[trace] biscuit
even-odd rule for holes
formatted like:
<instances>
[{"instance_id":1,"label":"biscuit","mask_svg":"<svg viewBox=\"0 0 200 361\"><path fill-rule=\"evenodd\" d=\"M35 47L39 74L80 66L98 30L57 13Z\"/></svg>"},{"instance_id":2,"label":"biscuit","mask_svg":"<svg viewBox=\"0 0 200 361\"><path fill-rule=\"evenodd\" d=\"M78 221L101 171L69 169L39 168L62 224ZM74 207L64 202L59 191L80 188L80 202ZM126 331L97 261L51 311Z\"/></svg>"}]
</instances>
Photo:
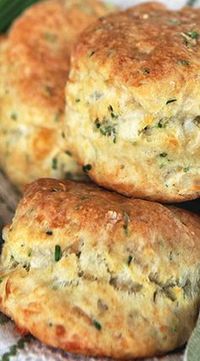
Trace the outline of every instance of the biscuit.
<instances>
[{"instance_id":1,"label":"biscuit","mask_svg":"<svg viewBox=\"0 0 200 361\"><path fill-rule=\"evenodd\" d=\"M200 302L200 226L199 217L181 209L142 200L129 199L120 195L103 190L93 185L44 179L36 182L29 186L17 209L16 214L11 225L5 228L3 236L5 241L0 264L0 310L12 318L23 332L30 333L46 344L72 352L87 355L121 358L145 357L162 354L183 345L190 335L197 319Z\"/></svg>"},{"instance_id":2,"label":"biscuit","mask_svg":"<svg viewBox=\"0 0 200 361\"><path fill-rule=\"evenodd\" d=\"M82 169L76 163L64 140L63 125L63 118L65 103L64 89L67 81L71 48L83 28L102 15L107 13L111 10L97 1L91 0L82 1L58 0L48 0L30 7L13 25L8 35L8 39L3 47L1 54L0 75L1 79L0 94L0 164L13 183L21 187L39 177L51 176L57 178L71 177L75 176L79 177L82 173Z\"/></svg>"},{"instance_id":3,"label":"biscuit","mask_svg":"<svg viewBox=\"0 0 200 361\"><path fill-rule=\"evenodd\" d=\"M165 202L179 202L200 197L200 81L200 9L185 8L179 11L170 11L163 5L156 3L148 3L100 19L83 33L72 55L72 63L69 81L66 90L67 103L65 129L74 154L80 164L90 165L88 174L98 184L126 195Z\"/></svg>"}]
</instances>

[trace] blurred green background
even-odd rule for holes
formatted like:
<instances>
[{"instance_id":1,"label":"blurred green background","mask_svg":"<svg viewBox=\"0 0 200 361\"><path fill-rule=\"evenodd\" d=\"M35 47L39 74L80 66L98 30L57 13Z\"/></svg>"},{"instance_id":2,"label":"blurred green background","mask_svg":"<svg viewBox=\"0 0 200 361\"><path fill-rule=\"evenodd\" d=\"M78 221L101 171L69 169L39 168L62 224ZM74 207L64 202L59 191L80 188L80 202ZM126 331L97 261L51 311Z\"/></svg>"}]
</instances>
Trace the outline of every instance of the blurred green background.
<instances>
[{"instance_id":1,"label":"blurred green background","mask_svg":"<svg viewBox=\"0 0 200 361\"><path fill-rule=\"evenodd\" d=\"M0 0L0 33L2 33L6 31L9 27L15 18L25 9L31 5L39 1L40 0Z\"/></svg>"}]
</instances>

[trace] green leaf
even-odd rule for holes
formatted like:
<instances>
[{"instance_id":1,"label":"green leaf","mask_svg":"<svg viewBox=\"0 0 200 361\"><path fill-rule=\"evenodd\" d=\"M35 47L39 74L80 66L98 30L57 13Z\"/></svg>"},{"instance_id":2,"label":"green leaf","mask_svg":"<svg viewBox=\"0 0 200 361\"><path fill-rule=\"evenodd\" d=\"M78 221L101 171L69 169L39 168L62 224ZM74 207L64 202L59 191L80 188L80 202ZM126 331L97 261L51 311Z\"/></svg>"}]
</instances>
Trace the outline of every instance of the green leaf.
<instances>
[{"instance_id":1,"label":"green leaf","mask_svg":"<svg viewBox=\"0 0 200 361\"><path fill-rule=\"evenodd\" d=\"M199 361L200 357L200 317L194 330L186 348L184 359L184 361Z\"/></svg>"},{"instance_id":2,"label":"green leaf","mask_svg":"<svg viewBox=\"0 0 200 361\"><path fill-rule=\"evenodd\" d=\"M188 0L186 5L189 6L194 6L197 1L198 0Z\"/></svg>"},{"instance_id":3,"label":"green leaf","mask_svg":"<svg viewBox=\"0 0 200 361\"><path fill-rule=\"evenodd\" d=\"M40 0L0 0L0 33L5 32L9 27L15 19L17 17L28 7L35 3L39 1Z\"/></svg>"}]
</instances>

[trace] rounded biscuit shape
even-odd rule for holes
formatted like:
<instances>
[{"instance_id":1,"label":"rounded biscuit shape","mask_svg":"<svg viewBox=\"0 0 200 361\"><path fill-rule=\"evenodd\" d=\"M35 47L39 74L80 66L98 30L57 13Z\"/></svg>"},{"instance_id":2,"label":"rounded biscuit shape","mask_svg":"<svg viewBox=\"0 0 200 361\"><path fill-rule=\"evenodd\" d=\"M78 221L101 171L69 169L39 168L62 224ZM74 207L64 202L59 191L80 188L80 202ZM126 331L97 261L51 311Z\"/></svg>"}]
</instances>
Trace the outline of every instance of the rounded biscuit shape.
<instances>
[{"instance_id":1,"label":"rounded biscuit shape","mask_svg":"<svg viewBox=\"0 0 200 361\"><path fill-rule=\"evenodd\" d=\"M183 345L190 335L197 319L200 302L200 226L199 217L180 209L142 200L129 199L114 193L108 192L94 186L70 182L64 182L48 179L42 179L29 186L17 209L16 214L11 225L4 229L4 243L0 266L0 310L12 318L23 332L29 332L46 344L72 352L87 355L121 358L145 357L162 354Z\"/></svg>"},{"instance_id":2,"label":"rounded biscuit shape","mask_svg":"<svg viewBox=\"0 0 200 361\"><path fill-rule=\"evenodd\" d=\"M73 53L70 79L66 88L66 96L67 102L65 127L68 140L79 163L83 165L91 164L89 175L98 184L126 195L165 202L179 202L200 197L200 65L199 61L200 51L200 9L185 8L179 11L172 11L157 3L147 3L100 19L83 33Z\"/></svg>"},{"instance_id":3,"label":"rounded biscuit shape","mask_svg":"<svg viewBox=\"0 0 200 361\"><path fill-rule=\"evenodd\" d=\"M99 16L106 14L111 10L96 0L84 0L84 8L81 0L47 0L32 6L21 15L14 23L9 32L7 39L0 51L0 75L1 79L0 90L0 164L13 183L20 187L40 177L51 176L56 178L75 177L83 176L81 167L77 165L64 138L63 120L65 104L64 90L68 76L70 53L73 45L82 30Z\"/></svg>"}]
</instances>

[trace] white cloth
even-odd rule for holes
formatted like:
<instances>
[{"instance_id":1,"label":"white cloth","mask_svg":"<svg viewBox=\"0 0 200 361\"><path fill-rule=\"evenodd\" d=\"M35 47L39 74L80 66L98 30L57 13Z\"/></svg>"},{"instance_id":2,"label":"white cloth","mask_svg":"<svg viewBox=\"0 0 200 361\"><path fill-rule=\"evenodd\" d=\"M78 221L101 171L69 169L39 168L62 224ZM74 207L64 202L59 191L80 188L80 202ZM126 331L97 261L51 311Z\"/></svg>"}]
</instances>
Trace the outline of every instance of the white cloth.
<instances>
[{"instance_id":1,"label":"white cloth","mask_svg":"<svg viewBox=\"0 0 200 361\"><path fill-rule=\"evenodd\" d=\"M151 2L154 0L109 0L106 2L110 3L109 2L120 6L124 8L129 7L135 5L139 3L151 1ZM159 1L167 5L169 8L174 9L178 9L186 5L190 1L180 0L161 0ZM194 6L200 6L200 0L194 0Z\"/></svg>"}]
</instances>

